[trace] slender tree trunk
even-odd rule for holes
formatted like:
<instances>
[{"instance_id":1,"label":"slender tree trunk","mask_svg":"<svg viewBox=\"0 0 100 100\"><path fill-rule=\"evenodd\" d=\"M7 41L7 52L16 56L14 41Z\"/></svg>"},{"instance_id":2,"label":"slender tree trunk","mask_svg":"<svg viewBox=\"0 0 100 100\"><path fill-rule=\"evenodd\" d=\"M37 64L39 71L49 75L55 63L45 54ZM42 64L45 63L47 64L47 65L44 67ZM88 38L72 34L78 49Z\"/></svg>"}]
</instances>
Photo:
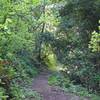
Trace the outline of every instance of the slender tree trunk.
<instances>
[{"instance_id":1,"label":"slender tree trunk","mask_svg":"<svg viewBox=\"0 0 100 100\"><path fill-rule=\"evenodd\" d=\"M46 1L45 0L43 1L43 17L44 17L44 20L45 20L45 6L46 6ZM39 44L40 47L39 47L39 59L41 61L41 46L42 46L42 40L40 40L40 43ZM40 35L43 34L45 32L45 21L43 22L41 33ZM40 39L42 39L40 38ZM41 36L40 36L41 37Z\"/></svg>"}]
</instances>

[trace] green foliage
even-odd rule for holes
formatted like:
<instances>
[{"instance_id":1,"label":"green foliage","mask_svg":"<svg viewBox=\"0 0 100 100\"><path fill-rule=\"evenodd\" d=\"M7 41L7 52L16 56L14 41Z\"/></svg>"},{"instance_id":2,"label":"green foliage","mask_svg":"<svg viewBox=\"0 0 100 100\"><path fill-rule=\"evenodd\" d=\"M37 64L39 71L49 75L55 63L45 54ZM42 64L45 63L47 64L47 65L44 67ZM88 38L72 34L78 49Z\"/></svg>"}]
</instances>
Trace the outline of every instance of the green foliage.
<instances>
[{"instance_id":1,"label":"green foliage","mask_svg":"<svg viewBox=\"0 0 100 100\"><path fill-rule=\"evenodd\" d=\"M17 100L15 99L20 100L24 100L22 99L27 100L33 99L36 100L42 100L41 96L40 95L40 94L35 91L32 90L29 82L27 82L29 83L25 82L20 85L18 82L14 82L14 84L11 84L11 88L10 89L12 97L11 100ZM18 78L17 81L19 80L20 81Z\"/></svg>"},{"instance_id":2,"label":"green foliage","mask_svg":"<svg viewBox=\"0 0 100 100\"><path fill-rule=\"evenodd\" d=\"M92 0L88 2L86 1L88 0L69 0L63 8L59 11L60 13L60 21L59 28L56 35L56 39L57 39L55 44L56 44L55 50L57 58L58 59L62 66L58 66L61 67L63 66L62 70L63 69L67 69L64 71L64 75L70 77L71 80L76 82L74 83L77 84L82 84L84 87L88 88L89 91L98 91L99 93L100 87L99 85L100 83L98 79L100 79L95 77L99 77L100 70L99 67L100 65L99 60L100 56L99 52L91 53L90 49L88 49L88 42L90 41L91 35L90 33L94 30L96 30L97 31L95 35L96 35L94 40L95 42L91 41L92 44L90 44L92 49L92 51L94 47L97 51L97 48L99 48L99 42L96 41L99 41L99 33L97 28L98 26L98 22L100 14L99 13L99 5L98 0L96 1Z\"/></svg>"},{"instance_id":3,"label":"green foliage","mask_svg":"<svg viewBox=\"0 0 100 100\"><path fill-rule=\"evenodd\" d=\"M57 63L56 56L53 52L52 48L50 44L45 44L43 45L42 43L42 47L43 49L41 51L41 59L42 57L43 59L43 60L48 67L48 69L52 70L53 71L57 71ZM44 57L45 58L43 58L43 57Z\"/></svg>"},{"instance_id":4,"label":"green foliage","mask_svg":"<svg viewBox=\"0 0 100 100\"><path fill-rule=\"evenodd\" d=\"M13 96L15 97L11 100L17 100L15 99L21 100L25 98L24 94L22 93L24 93L22 88L21 90L21 87L18 85L16 84L13 86L11 86L11 92L12 96Z\"/></svg>"},{"instance_id":5,"label":"green foliage","mask_svg":"<svg viewBox=\"0 0 100 100\"><path fill-rule=\"evenodd\" d=\"M58 74L57 76L56 74L51 76L50 76L48 80L48 83L51 85L63 87L67 87L66 88L70 87L71 82L67 76L67 78L62 76Z\"/></svg>"},{"instance_id":6,"label":"green foliage","mask_svg":"<svg viewBox=\"0 0 100 100\"><path fill-rule=\"evenodd\" d=\"M49 84L53 84L58 86L58 85L65 88L68 87L70 91L80 92L81 95L88 94L85 89L84 89L79 86L75 86L71 84L70 80L77 84L82 84L82 86L86 87L89 91L98 92L100 91L100 62L99 60L100 56L99 52L100 50L100 33L97 28L100 15L99 11L100 11L100 0L91 0L87 2L87 0L0 0L0 98L4 97L6 99L6 95L13 100L22 100L23 98L28 100L28 95L31 99L31 95L35 98L40 100L37 93L36 94L31 91L27 94L21 85L23 79L29 81L30 77L37 76L38 72L37 68L40 68L46 64L47 68L53 71L57 71L61 68L66 70L63 70L63 76L59 76L54 75L49 78ZM88 43L90 40L89 47L96 53L91 53L90 49L88 49ZM91 34L90 34L93 30L97 30ZM59 69L57 63L63 66L59 66Z\"/></svg>"},{"instance_id":7,"label":"green foliage","mask_svg":"<svg viewBox=\"0 0 100 100\"><path fill-rule=\"evenodd\" d=\"M89 46L89 48L91 48L93 52L99 52L100 50L100 26L99 28L99 32L94 31L92 34L91 40Z\"/></svg>"},{"instance_id":8,"label":"green foliage","mask_svg":"<svg viewBox=\"0 0 100 100\"><path fill-rule=\"evenodd\" d=\"M4 88L0 87L0 99L3 100L7 100L8 96L6 95L5 90Z\"/></svg>"},{"instance_id":9,"label":"green foliage","mask_svg":"<svg viewBox=\"0 0 100 100\"><path fill-rule=\"evenodd\" d=\"M36 75L37 74L37 70L36 69L32 63L33 58L33 51L35 47L35 37L34 33L30 30L29 32L29 30L32 26L32 16L29 15L33 15L32 14L30 9L32 4L31 5L31 1L26 0L22 1L1 0L0 3L0 79L3 81L0 83L0 87L2 83L3 85L1 86L5 89L5 93L5 94L0 93L3 98L3 95L6 99L6 96L5 96L6 93L9 97L9 99L13 96L14 96L14 100L22 100L23 94L23 90L18 86L20 85L15 84L15 86L13 86L11 85L12 81L16 80L18 77L29 80L28 76L29 77L32 77ZM11 91L8 90L12 89L11 90Z\"/></svg>"},{"instance_id":10,"label":"green foliage","mask_svg":"<svg viewBox=\"0 0 100 100\"><path fill-rule=\"evenodd\" d=\"M73 93L77 95L80 95L82 97L80 98L86 97L90 98L92 100L99 100L100 96L90 93L89 93L87 89L82 87L83 86L77 85L75 85L71 84L69 88L63 88L64 91Z\"/></svg>"},{"instance_id":11,"label":"green foliage","mask_svg":"<svg viewBox=\"0 0 100 100\"><path fill-rule=\"evenodd\" d=\"M31 98L37 100L42 100L42 98L39 93L35 92L37 91L29 90L31 91L26 91L26 95L25 100L30 100Z\"/></svg>"},{"instance_id":12,"label":"green foliage","mask_svg":"<svg viewBox=\"0 0 100 100\"><path fill-rule=\"evenodd\" d=\"M73 93L80 96L82 97L80 98L87 97L91 98L91 100L99 100L100 97L99 96L88 92L88 90L80 85L75 85L71 82L69 78L64 77L59 74L57 75L58 74L53 74L53 75L49 77L48 82L50 85L57 86L63 90L68 93L68 92Z\"/></svg>"}]
</instances>

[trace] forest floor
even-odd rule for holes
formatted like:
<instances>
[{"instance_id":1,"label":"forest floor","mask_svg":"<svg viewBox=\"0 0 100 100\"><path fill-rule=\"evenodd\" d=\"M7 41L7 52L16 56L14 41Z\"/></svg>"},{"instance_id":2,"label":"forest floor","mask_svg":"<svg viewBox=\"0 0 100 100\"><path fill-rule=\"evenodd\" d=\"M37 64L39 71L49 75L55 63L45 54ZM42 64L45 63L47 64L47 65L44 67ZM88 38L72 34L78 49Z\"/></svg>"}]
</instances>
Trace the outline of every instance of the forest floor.
<instances>
[{"instance_id":1,"label":"forest floor","mask_svg":"<svg viewBox=\"0 0 100 100\"><path fill-rule=\"evenodd\" d=\"M62 90L55 86L50 86L48 83L48 79L50 75L50 73L46 73L44 72L39 75L37 77L33 82L32 89L36 91L41 95L42 99L43 100L91 100L87 98L82 98L79 96L77 96L71 93L66 93Z\"/></svg>"}]
</instances>

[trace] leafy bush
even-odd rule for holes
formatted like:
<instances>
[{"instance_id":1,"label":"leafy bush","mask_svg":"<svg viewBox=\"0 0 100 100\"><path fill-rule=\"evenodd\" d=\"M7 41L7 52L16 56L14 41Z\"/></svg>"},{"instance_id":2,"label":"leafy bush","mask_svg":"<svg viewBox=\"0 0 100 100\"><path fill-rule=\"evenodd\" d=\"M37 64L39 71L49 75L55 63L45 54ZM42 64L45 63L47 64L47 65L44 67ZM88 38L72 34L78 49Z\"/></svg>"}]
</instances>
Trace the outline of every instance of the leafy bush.
<instances>
[{"instance_id":1,"label":"leafy bush","mask_svg":"<svg viewBox=\"0 0 100 100\"><path fill-rule=\"evenodd\" d=\"M32 90L29 82L27 83L28 82L24 82L21 84L17 82L19 80L20 81L18 78L16 82L15 80L12 85L11 83L10 91L11 89L11 96L12 94L11 100L29 100L33 99L38 100L42 100L41 96L40 95L40 94L33 90Z\"/></svg>"},{"instance_id":2,"label":"leafy bush","mask_svg":"<svg viewBox=\"0 0 100 100\"><path fill-rule=\"evenodd\" d=\"M70 87L71 82L70 81L68 77L66 78L58 74L59 75L55 74L49 77L48 82L50 85L54 85L62 87Z\"/></svg>"},{"instance_id":3,"label":"leafy bush","mask_svg":"<svg viewBox=\"0 0 100 100\"><path fill-rule=\"evenodd\" d=\"M9 95L6 95L5 89L1 87L0 88L0 99L3 100L7 100L8 96Z\"/></svg>"},{"instance_id":4,"label":"leafy bush","mask_svg":"<svg viewBox=\"0 0 100 100\"><path fill-rule=\"evenodd\" d=\"M86 97L90 98L92 100L99 100L100 96L93 94L88 92L88 90L80 85L77 85L71 84L69 88L63 88L64 91L73 93L77 95L81 96L81 98Z\"/></svg>"},{"instance_id":5,"label":"leafy bush","mask_svg":"<svg viewBox=\"0 0 100 100\"><path fill-rule=\"evenodd\" d=\"M33 58L33 51L35 47L34 45L35 41L35 36L33 33L33 31L29 31L30 26L31 28L32 22L32 16L30 16L31 10L30 11L31 5L27 2L31 2L25 0L20 2L15 1L1 0L0 3L0 78L4 84L0 84L1 87L5 89L5 95L6 93L9 97L9 100L12 96L16 96L13 98L16 100L22 100L22 95L23 90L17 85L14 82L12 86L11 83L19 78L27 79L28 82L30 76L31 77L32 77L37 74L37 71L32 62ZM3 95L2 92L1 95ZM22 17L23 16L25 17Z\"/></svg>"},{"instance_id":6,"label":"leafy bush","mask_svg":"<svg viewBox=\"0 0 100 100\"><path fill-rule=\"evenodd\" d=\"M100 25L99 28L99 32L94 31L93 33L92 31L92 35L91 40L89 46L89 48L91 48L93 52L100 52ZM100 24L100 21L99 22Z\"/></svg>"},{"instance_id":7,"label":"leafy bush","mask_svg":"<svg viewBox=\"0 0 100 100\"><path fill-rule=\"evenodd\" d=\"M84 86L78 85L74 85L73 82L71 82L69 78L66 78L58 74L54 74L50 76L48 80L48 82L50 85L57 86L62 90L63 90L68 93L68 92L73 93L77 95L81 96L81 98L86 97L90 98L92 100L99 100L100 97L97 95L90 93L87 89L87 88L82 87Z\"/></svg>"}]
</instances>

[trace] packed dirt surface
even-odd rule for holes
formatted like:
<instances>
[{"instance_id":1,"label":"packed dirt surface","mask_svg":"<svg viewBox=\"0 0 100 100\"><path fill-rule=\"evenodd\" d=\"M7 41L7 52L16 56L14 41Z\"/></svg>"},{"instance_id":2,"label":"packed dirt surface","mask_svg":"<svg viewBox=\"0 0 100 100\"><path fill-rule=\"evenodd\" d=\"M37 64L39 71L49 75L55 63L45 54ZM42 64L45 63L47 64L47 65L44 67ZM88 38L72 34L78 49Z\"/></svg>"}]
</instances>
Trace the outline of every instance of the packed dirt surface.
<instances>
[{"instance_id":1,"label":"packed dirt surface","mask_svg":"<svg viewBox=\"0 0 100 100\"><path fill-rule=\"evenodd\" d=\"M34 89L32 90L38 91L36 92L40 93L41 96L43 100L90 100L87 98L82 98L78 96L74 95L70 93L66 93L62 90L56 87L55 87L48 85L48 78L50 75L50 73L41 73L33 82L32 88Z\"/></svg>"}]
</instances>

